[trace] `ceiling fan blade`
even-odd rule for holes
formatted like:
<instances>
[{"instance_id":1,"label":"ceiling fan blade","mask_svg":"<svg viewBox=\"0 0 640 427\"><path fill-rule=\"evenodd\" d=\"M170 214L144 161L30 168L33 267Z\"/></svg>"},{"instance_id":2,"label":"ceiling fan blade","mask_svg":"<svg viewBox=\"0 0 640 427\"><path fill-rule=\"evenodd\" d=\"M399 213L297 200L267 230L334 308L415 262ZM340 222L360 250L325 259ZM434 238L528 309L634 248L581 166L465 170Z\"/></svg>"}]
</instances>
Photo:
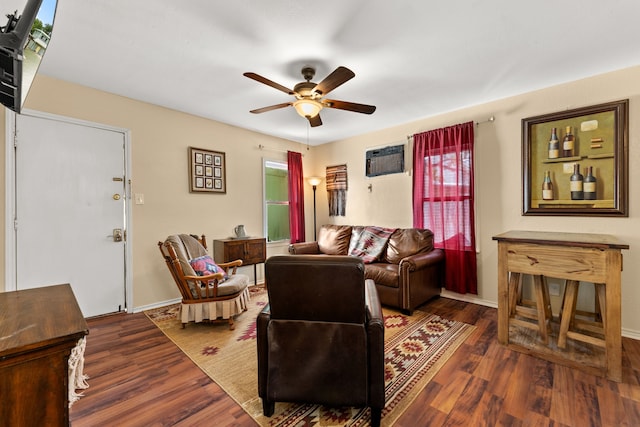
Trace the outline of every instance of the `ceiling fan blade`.
<instances>
[{"instance_id":1,"label":"ceiling fan blade","mask_svg":"<svg viewBox=\"0 0 640 427\"><path fill-rule=\"evenodd\" d=\"M372 114L376 110L376 106L362 104L336 100L326 99L322 101L323 106L326 107L344 110L366 114Z\"/></svg>"},{"instance_id":2,"label":"ceiling fan blade","mask_svg":"<svg viewBox=\"0 0 640 427\"><path fill-rule=\"evenodd\" d=\"M341 85L355 76L355 73L346 67L340 66L329 75L326 78L316 85L313 91L323 96L324 96L334 89Z\"/></svg>"},{"instance_id":3,"label":"ceiling fan blade","mask_svg":"<svg viewBox=\"0 0 640 427\"><path fill-rule=\"evenodd\" d=\"M255 73L249 72L243 73L243 75L259 82L272 87L290 95L294 94L293 90L281 85Z\"/></svg>"},{"instance_id":4,"label":"ceiling fan blade","mask_svg":"<svg viewBox=\"0 0 640 427\"><path fill-rule=\"evenodd\" d=\"M309 122L311 127L315 127L320 126L322 125L322 121L319 114L315 115L317 116L312 117L308 117Z\"/></svg>"},{"instance_id":5,"label":"ceiling fan blade","mask_svg":"<svg viewBox=\"0 0 640 427\"><path fill-rule=\"evenodd\" d=\"M262 113L282 108L287 107L292 105L291 101L286 103L283 103L252 110L249 112L256 114Z\"/></svg>"}]
</instances>

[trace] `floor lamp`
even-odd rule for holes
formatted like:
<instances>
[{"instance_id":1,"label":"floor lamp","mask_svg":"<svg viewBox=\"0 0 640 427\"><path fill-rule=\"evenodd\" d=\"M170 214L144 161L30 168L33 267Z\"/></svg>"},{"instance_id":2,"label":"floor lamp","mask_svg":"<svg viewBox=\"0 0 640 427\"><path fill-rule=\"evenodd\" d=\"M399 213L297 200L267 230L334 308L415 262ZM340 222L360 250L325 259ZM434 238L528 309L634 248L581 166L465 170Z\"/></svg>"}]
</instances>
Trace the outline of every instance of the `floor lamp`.
<instances>
[{"instance_id":1,"label":"floor lamp","mask_svg":"<svg viewBox=\"0 0 640 427\"><path fill-rule=\"evenodd\" d=\"M314 223L313 221L314 237L314 241L318 240L317 239L317 234L316 236L317 231L316 224L316 193L317 185L319 185L322 181L322 177L313 176L306 179L311 186L312 184L313 192L313 215Z\"/></svg>"}]
</instances>

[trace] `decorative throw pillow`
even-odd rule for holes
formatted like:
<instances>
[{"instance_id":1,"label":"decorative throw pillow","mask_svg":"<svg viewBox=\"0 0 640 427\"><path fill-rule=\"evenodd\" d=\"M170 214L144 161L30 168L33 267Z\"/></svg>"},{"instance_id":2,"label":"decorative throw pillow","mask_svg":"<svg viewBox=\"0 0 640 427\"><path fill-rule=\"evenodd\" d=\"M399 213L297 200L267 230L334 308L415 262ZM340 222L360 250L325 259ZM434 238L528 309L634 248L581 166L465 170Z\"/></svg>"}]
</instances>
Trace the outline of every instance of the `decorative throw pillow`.
<instances>
[{"instance_id":1,"label":"decorative throw pillow","mask_svg":"<svg viewBox=\"0 0 640 427\"><path fill-rule=\"evenodd\" d=\"M220 272L224 274L224 278L220 282L225 281L228 277L225 270L221 267L217 265L209 255L199 257L195 258L189 261L190 265L198 276L204 276L214 274Z\"/></svg>"},{"instance_id":2,"label":"decorative throw pillow","mask_svg":"<svg viewBox=\"0 0 640 427\"><path fill-rule=\"evenodd\" d=\"M366 226L361 235L357 243L350 252L349 255L361 257L365 264L371 263L378 259L382 253L390 237L395 230L395 229L372 226Z\"/></svg>"},{"instance_id":3,"label":"decorative throw pillow","mask_svg":"<svg viewBox=\"0 0 640 427\"><path fill-rule=\"evenodd\" d=\"M348 250L347 254L351 254L358 243L362 234L364 231L366 227L364 226L352 226L352 232Z\"/></svg>"}]
</instances>

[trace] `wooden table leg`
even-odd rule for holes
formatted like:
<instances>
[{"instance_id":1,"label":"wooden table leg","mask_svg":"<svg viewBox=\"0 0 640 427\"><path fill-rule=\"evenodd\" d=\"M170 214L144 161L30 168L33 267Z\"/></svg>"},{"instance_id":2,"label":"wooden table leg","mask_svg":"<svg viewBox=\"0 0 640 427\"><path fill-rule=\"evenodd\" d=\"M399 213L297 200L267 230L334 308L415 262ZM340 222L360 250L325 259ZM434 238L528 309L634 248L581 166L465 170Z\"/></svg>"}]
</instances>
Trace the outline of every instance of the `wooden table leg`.
<instances>
[{"instance_id":1,"label":"wooden table leg","mask_svg":"<svg viewBox=\"0 0 640 427\"><path fill-rule=\"evenodd\" d=\"M579 282L574 280L566 280L565 296L562 311L560 328L558 338L558 348L566 348L567 333L574 316L578 292Z\"/></svg>"},{"instance_id":2,"label":"wooden table leg","mask_svg":"<svg viewBox=\"0 0 640 427\"><path fill-rule=\"evenodd\" d=\"M534 281L534 287L536 295L536 304L538 328L541 339L544 344L548 344L548 319L550 322L550 313L548 292L546 290L546 284L542 275L536 275L533 277Z\"/></svg>"},{"instance_id":3,"label":"wooden table leg","mask_svg":"<svg viewBox=\"0 0 640 427\"><path fill-rule=\"evenodd\" d=\"M607 367L607 377L612 380L618 382L622 382L622 371L621 362L622 358L621 325L621 286L622 254L618 251L607 251L607 280L604 285L605 289L605 307L601 305L606 349Z\"/></svg>"},{"instance_id":4,"label":"wooden table leg","mask_svg":"<svg viewBox=\"0 0 640 427\"><path fill-rule=\"evenodd\" d=\"M602 323L603 329L605 328L604 323L606 319L605 315L606 303L606 288L604 284L599 283L594 284L595 287L596 299L594 318L594 323L599 321Z\"/></svg>"},{"instance_id":5,"label":"wooden table leg","mask_svg":"<svg viewBox=\"0 0 640 427\"><path fill-rule=\"evenodd\" d=\"M500 344L508 345L509 341L509 287L508 283L509 279L509 273L507 269L507 245L499 241L498 246L498 328L498 340Z\"/></svg>"},{"instance_id":6,"label":"wooden table leg","mask_svg":"<svg viewBox=\"0 0 640 427\"><path fill-rule=\"evenodd\" d=\"M519 273L509 273L509 317L515 316L516 310L516 306L518 305L521 295L522 275Z\"/></svg>"}]
</instances>

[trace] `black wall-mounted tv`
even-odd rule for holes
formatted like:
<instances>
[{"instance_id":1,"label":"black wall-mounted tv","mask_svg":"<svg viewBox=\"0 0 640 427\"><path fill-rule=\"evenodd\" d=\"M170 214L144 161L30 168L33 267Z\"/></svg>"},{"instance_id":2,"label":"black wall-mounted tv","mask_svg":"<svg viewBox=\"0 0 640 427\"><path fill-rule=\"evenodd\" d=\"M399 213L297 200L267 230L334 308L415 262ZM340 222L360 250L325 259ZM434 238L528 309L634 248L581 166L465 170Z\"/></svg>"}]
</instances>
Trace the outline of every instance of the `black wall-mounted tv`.
<instances>
[{"instance_id":1,"label":"black wall-mounted tv","mask_svg":"<svg viewBox=\"0 0 640 427\"><path fill-rule=\"evenodd\" d=\"M10 9L1 13L6 13L7 23L0 28L0 103L19 114L51 38L57 4L57 0L3 0L3 8L7 2Z\"/></svg>"}]
</instances>

